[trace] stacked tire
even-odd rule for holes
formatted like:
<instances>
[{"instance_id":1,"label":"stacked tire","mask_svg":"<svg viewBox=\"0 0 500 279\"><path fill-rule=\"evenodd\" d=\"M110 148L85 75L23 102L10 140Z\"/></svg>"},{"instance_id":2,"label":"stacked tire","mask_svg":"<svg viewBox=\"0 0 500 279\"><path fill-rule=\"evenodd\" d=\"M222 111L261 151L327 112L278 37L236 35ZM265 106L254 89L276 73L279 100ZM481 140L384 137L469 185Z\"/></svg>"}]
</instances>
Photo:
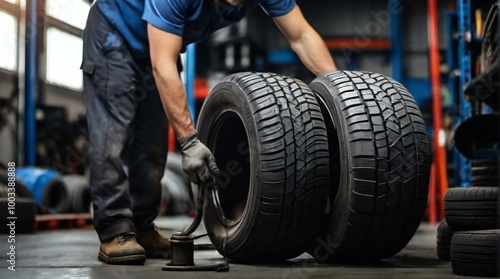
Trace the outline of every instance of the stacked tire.
<instances>
[{"instance_id":1,"label":"stacked tire","mask_svg":"<svg viewBox=\"0 0 500 279\"><path fill-rule=\"evenodd\" d=\"M499 203L498 170L496 160L471 160L471 177L472 187L457 187L448 189L445 196L445 213L446 221L440 224L438 228L437 253L439 258L445 260L451 260L453 272L460 275L475 276L500 276L499 252L500 236L498 217Z\"/></svg>"},{"instance_id":2,"label":"stacked tire","mask_svg":"<svg viewBox=\"0 0 500 279\"><path fill-rule=\"evenodd\" d=\"M28 189L22 182L13 180L13 172L7 168L4 169L0 167L0 220L4 221L8 225L9 218L13 215L9 215L10 209L14 208L15 218L16 216L15 225L15 233L32 233L34 229L35 218L37 207L36 209L36 204L31 193ZM0 227L0 233L11 233L11 228L5 225Z\"/></svg>"},{"instance_id":3,"label":"stacked tire","mask_svg":"<svg viewBox=\"0 0 500 279\"><path fill-rule=\"evenodd\" d=\"M346 261L357 262L391 257L405 247L420 224L426 207L430 169L430 148L421 114L412 96L402 85L383 75L367 72L339 71L320 76L308 86L299 80L271 73L239 73L226 77L211 91L201 110L198 125L200 139L212 150L222 173L217 179L219 196L206 198L220 203L220 208L213 207L209 201L205 203L204 218L205 226L215 248L227 258L240 262L275 262L295 257L306 251L322 262Z\"/></svg>"},{"instance_id":4,"label":"stacked tire","mask_svg":"<svg viewBox=\"0 0 500 279\"><path fill-rule=\"evenodd\" d=\"M160 205L159 215L188 215L193 211L193 207L191 203L191 199L190 186L182 168L182 158L180 154L174 152L170 152L167 157L166 169L161 181L162 189L162 197Z\"/></svg>"}]
</instances>

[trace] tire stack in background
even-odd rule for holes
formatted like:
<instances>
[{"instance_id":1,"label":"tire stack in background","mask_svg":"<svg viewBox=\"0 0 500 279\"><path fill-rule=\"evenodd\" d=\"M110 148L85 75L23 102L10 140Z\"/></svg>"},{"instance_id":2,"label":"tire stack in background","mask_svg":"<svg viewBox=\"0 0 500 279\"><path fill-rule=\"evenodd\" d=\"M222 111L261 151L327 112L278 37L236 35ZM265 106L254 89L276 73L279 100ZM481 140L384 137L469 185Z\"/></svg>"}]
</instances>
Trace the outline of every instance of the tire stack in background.
<instances>
[{"instance_id":1,"label":"tire stack in background","mask_svg":"<svg viewBox=\"0 0 500 279\"><path fill-rule=\"evenodd\" d=\"M67 218L64 220L71 220L82 219L82 217L70 217L69 213L88 213L90 210L90 192L88 178L80 175L62 175L54 170L29 167L20 167L10 172L8 169L0 168L0 218L6 221L9 213L16 217L16 233L33 233L39 226L40 222L45 222L51 219L50 215L57 215L54 220L58 218ZM8 208L10 207L9 203L15 207L11 214ZM0 232L5 232L6 226L0 228ZM8 187L9 182L13 183L14 187ZM41 219L36 216L43 216Z\"/></svg>"},{"instance_id":2,"label":"tire stack in background","mask_svg":"<svg viewBox=\"0 0 500 279\"><path fill-rule=\"evenodd\" d=\"M452 269L455 274L473 276L500 276L499 252L500 238L500 233L498 221L498 206L499 188L498 165L496 160L471 160L471 187L457 187L448 189L444 199L446 220L439 225L437 236L437 256L443 260L451 260Z\"/></svg>"},{"instance_id":3,"label":"tire stack in background","mask_svg":"<svg viewBox=\"0 0 500 279\"><path fill-rule=\"evenodd\" d=\"M37 214L53 214L76 213L88 213L90 206L90 191L88 177L74 174L62 175L55 170L31 167L16 168L16 191L22 189L20 185L24 185L31 194L37 205Z\"/></svg>"},{"instance_id":4,"label":"tire stack in background","mask_svg":"<svg viewBox=\"0 0 500 279\"><path fill-rule=\"evenodd\" d=\"M88 213L91 205L91 201L89 181L88 177L80 175L64 175L61 179L65 186L67 194L67 199L66 204L67 212L74 213Z\"/></svg>"},{"instance_id":5,"label":"tire stack in background","mask_svg":"<svg viewBox=\"0 0 500 279\"><path fill-rule=\"evenodd\" d=\"M35 217L37 210L36 203L31 193L23 183L18 181L14 181L15 185L15 196L11 196L13 192L9 189L9 182L12 183L12 169L6 167L4 168L0 168L0 220L5 222L0 228L0 233L10 233L11 228L8 226L9 222L9 217L15 216L15 233L29 233L33 232ZM14 208L13 214L9 215L12 205Z\"/></svg>"},{"instance_id":6,"label":"tire stack in background","mask_svg":"<svg viewBox=\"0 0 500 279\"><path fill-rule=\"evenodd\" d=\"M191 202L191 198L192 194L190 192L191 187L182 168L182 157L179 153L169 152L167 157L166 168L163 176L161 180L162 190L162 196L160 206L159 215L187 215L191 214L194 208Z\"/></svg>"}]
</instances>

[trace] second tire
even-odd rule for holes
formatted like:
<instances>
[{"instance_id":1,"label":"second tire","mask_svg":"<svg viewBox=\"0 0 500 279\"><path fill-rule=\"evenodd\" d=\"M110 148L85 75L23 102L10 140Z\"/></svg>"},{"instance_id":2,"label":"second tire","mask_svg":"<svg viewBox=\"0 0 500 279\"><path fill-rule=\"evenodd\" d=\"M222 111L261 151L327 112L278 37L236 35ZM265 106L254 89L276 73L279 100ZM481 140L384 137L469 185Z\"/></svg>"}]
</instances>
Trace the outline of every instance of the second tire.
<instances>
[{"instance_id":1,"label":"second tire","mask_svg":"<svg viewBox=\"0 0 500 279\"><path fill-rule=\"evenodd\" d=\"M402 85L383 75L367 72L340 71L327 74L316 78L309 86L317 95L327 125L330 156L330 204L328 220L315 245L311 246L308 252L319 261L349 261L354 262L387 258L392 256L404 248L414 234L422 219L427 203L427 199L431 160L429 142L421 114L413 97Z\"/></svg>"}]
</instances>

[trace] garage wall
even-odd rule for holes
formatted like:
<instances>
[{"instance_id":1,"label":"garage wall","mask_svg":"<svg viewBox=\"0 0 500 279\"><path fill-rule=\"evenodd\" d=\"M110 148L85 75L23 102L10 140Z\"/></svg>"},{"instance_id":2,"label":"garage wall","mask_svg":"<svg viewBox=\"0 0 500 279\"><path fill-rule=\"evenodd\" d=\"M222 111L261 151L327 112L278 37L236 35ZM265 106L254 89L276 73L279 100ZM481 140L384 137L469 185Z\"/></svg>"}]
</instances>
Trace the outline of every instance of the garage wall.
<instances>
[{"instance_id":1,"label":"garage wall","mask_svg":"<svg viewBox=\"0 0 500 279\"><path fill-rule=\"evenodd\" d=\"M365 0L347 0L325 1L297 0L297 3L301 9L304 16L315 30L324 38L356 38L367 37L385 39L390 38L390 29L387 21L381 21L378 15L386 15L388 9L386 0L367 1ZM259 10L254 13L249 19L249 32L251 37L255 40L261 42L266 45L271 49L286 49L289 47L286 40L272 22L272 20ZM386 74L390 74L390 66L388 58L388 52L367 52L361 51L358 55L358 65L360 69L375 71ZM343 69L347 69L351 53L348 51L339 51L331 52L339 67ZM266 29L266 33L261 31Z\"/></svg>"},{"instance_id":2,"label":"garage wall","mask_svg":"<svg viewBox=\"0 0 500 279\"><path fill-rule=\"evenodd\" d=\"M46 93L44 100L44 104L50 106L58 106L66 108L68 119L69 121L73 121L77 119L79 115L85 115L85 110L83 93L55 86L49 85L45 88ZM15 129L17 134L17 124L15 119L15 115L10 114L8 120L8 128L0 129L0 141L1 145L0 150L0 160L5 162L14 161L16 156L14 150L17 140L12 134L12 129ZM4 71L0 69L0 99L8 98L14 89L14 75L10 72ZM17 108L17 98L15 102Z\"/></svg>"},{"instance_id":3,"label":"garage wall","mask_svg":"<svg viewBox=\"0 0 500 279\"><path fill-rule=\"evenodd\" d=\"M0 130L0 161L7 162L14 161L14 145L16 140L11 133L13 128L16 132L15 121L15 115L9 115L7 122L8 126L6 129L5 127ZM13 75L10 73L1 69L0 70L0 99L4 99L8 98L14 89L14 84L15 80Z\"/></svg>"},{"instance_id":4,"label":"garage wall","mask_svg":"<svg viewBox=\"0 0 500 279\"><path fill-rule=\"evenodd\" d=\"M387 12L395 8L388 6L388 0L337 0L333 1L319 0L296 0L305 17L311 25L323 38L358 38L362 35L375 38L390 39L390 26L386 19ZM428 45L427 8L426 1L401 0L402 33L404 50L404 75L419 78L428 78ZM255 41L260 42L272 49L288 49L288 43L270 19L260 9L253 13L249 20L249 34ZM362 51L359 56L359 69L374 71L390 75L391 68L388 53L377 53ZM440 16L439 25L440 46L444 50L446 46L446 34L447 34L444 10L447 4L440 0L439 5ZM340 68L347 68L346 53L339 52L332 53Z\"/></svg>"}]
</instances>

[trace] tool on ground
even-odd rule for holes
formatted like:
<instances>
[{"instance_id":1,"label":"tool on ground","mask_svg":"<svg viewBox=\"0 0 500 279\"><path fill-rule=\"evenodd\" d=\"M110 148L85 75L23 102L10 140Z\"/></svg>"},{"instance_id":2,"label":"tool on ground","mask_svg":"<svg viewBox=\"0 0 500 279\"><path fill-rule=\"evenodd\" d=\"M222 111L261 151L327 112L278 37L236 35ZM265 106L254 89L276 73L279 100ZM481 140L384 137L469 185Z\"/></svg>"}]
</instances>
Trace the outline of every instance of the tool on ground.
<instances>
[{"instance_id":1,"label":"tool on ground","mask_svg":"<svg viewBox=\"0 0 500 279\"><path fill-rule=\"evenodd\" d=\"M200 224L203 216L203 210L205 197L208 197L212 207L215 211L219 219L227 220L220 205L218 190L218 186L215 181L203 185L199 185L197 203L193 202L196 208L196 215L191 225L183 231L179 233L175 233L170 237L171 247L171 261L161 270L168 271L229 271L229 265L226 261L218 263L206 265L195 265L194 260L194 240L207 235L197 236L193 234Z\"/></svg>"}]
</instances>

